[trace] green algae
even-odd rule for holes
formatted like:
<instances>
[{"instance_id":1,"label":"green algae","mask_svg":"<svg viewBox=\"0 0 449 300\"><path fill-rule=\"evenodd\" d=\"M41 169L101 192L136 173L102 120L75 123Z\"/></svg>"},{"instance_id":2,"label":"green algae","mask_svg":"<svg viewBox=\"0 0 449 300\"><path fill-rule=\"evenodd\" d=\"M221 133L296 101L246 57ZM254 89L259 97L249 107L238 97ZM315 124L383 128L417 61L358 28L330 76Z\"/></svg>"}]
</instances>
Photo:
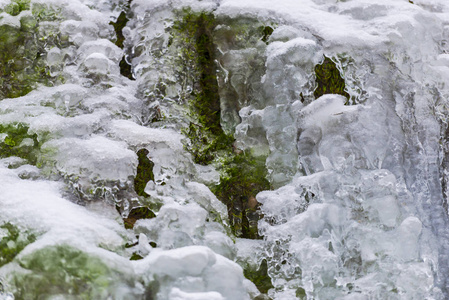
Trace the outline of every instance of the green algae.
<instances>
[{"instance_id":1,"label":"green algae","mask_svg":"<svg viewBox=\"0 0 449 300\"><path fill-rule=\"evenodd\" d=\"M330 58L325 56L323 62L315 66L315 71L316 81L317 87L314 92L314 96L316 99L320 97L325 94L339 94L345 96L349 102L350 96L345 90L345 82L340 73L336 65Z\"/></svg>"},{"instance_id":2,"label":"green algae","mask_svg":"<svg viewBox=\"0 0 449 300\"><path fill-rule=\"evenodd\" d=\"M0 229L7 232L6 236L2 237L0 241L0 267L12 261L28 244L32 243L36 240L36 236L33 234L20 232L18 227L10 223L6 223L2 225L1 224Z\"/></svg>"}]
</instances>

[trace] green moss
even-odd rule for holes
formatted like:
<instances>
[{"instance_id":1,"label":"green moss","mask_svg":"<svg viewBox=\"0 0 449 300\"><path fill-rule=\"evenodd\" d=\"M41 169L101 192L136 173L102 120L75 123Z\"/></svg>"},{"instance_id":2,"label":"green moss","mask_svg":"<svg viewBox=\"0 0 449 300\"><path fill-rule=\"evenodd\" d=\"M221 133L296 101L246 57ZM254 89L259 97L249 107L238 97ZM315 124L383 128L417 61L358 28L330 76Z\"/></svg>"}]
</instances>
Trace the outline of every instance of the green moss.
<instances>
[{"instance_id":1,"label":"green moss","mask_svg":"<svg viewBox=\"0 0 449 300\"><path fill-rule=\"evenodd\" d=\"M34 3L32 10L32 14L20 16L20 28L7 25L0 26L0 99L7 98L13 98L25 95L35 88L39 84L50 85L55 79L50 76L46 63L45 58L46 49L57 43L58 37L54 34L39 30L39 22L57 19L57 12L45 5ZM30 0L15 0L5 7L5 12L15 16L19 15L23 10L30 10Z\"/></svg>"},{"instance_id":2,"label":"green moss","mask_svg":"<svg viewBox=\"0 0 449 300\"><path fill-rule=\"evenodd\" d=\"M266 294L268 290L274 287L272 284L271 279L268 275L268 270L267 261L263 260L260 265L257 269L246 267L248 268L244 268L244 276L255 284L259 291Z\"/></svg>"},{"instance_id":3,"label":"green moss","mask_svg":"<svg viewBox=\"0 0 449 300\"><path fill-rule=\"evenodd\" d=\"M130 258L130 260L140 260L144 258L142 256L135 252L134 252Z\"/></svg>"},{"instance_id":4,"label":"green moss","mask_svg":"<svg viewBox=\"0 0 449 300\"><path fill-rule=\"evenodd\" d=\"M109 24L113 26L115 31L117 40L116 40L115 44L119 47L123 49L124 43L125 38L122 32L123 28L125 27L129 20L127 16L127 11L123 10L120 14L115 23L111 21ZM127 10L130 9L128 5Z\"/></svg>"},{"instance_id":5,"label":"green moss","mask_svg":"<svg viewBox=\"0 0 449 300\"><path fill-rule=\"evenodd\" d=\"M297 289L296 292L296 297L299 299L307 299L306 291L302 288L301 287Z\"/></svg>"},{"instance_id":6,"label":"green moss","mask_svg":"<svg viewBox=\"0 0 449 300\"><path fill-rule=\"evenodd\" d=\"M134 207L130 212L127 218L124 219L124 224L126 229L131 229L133 228L136 221L140 219L148 219L156 217L154 213L150 208L146 207Z\"/></svg>"},{"instance_id":7,"label":"green moss","mask_svg":"<svg viewBox=\"0 0 449 300\"><path fill-rule=\"evenodd\" d=\"M154 175L153 170L154 164L148 157L149 151L146 149L141 149L137 152L139 164L138 163L137 172L136 176L134 180L134 188L136 192L139 196L148 196L144 191L146 186L149 181L154 181Z\"/></svg>"},{"instance_id":8,"label":"green moss","mask_svg":"<svg viewBox=\"0 0 449 300\"><path fill-rule=\"evenodd\" d=\"M328 57L324 57L323 63L315 66L315 71L317 87L314 92L314 96L316 99L320 97L325 94L339 94L344 96L349 100L350 96L345 90L345 81L341 76L339 71L335 63Z\"/></svg>"},{"instance_id":9,"label":"green moss","mask_svg":"<svg viewBox=\"0 0 449 300\"><path fill-rule=\"evenodd\" d=\"M0 240L0 267L10 262L29 244L35 241L37 237L33 234L27 233L21 233L18 228L14 225L10 223L6 223L2 225L1 224L0 229L7 231L7 235Z\"/></svg>"},{"instance_id":10,"label":"green moss","mask_svg":"<svg viewBox=\"0 0 449 300\"><path fill-rule=\"evenodd\" d=\"M12 0L10 4L7 5L4 9L4 11L13 16L15 16L19 15L22 11L31 9L30 8L30 0Z\"/></svg>"},{"instance_id":11,"label":"green moss","mask_svg":"<svg viewBox=\"0 0 449 300\"><path fill-rule=\"evenodd\" d=\"M90 255L68 245L60 245L56 246L50 246L36 251L20 259L19 263L22 268L31 272L15 275L12 283L15 287L15 296L19 299L35 299L38 294L40 299L47 299L54 295L77 296L81 299L107 299L109 294L109 289L113 288L118 278L117 274L101 261L98 257Z\"/></svg>"},{"instance_id":12,"label":"green moss","mask_svg":"<svg viewBox=\"0 0 449 300\"><path fill-rule=\"evenodd\" d=\"M219 91L216 73L215 50L213 35L217 22L213 14L204 12L193 12L189 9L179 12L178 21L174 22L173 31L174 45L180 45L180 65L184 64L182 76L193 76L194 88L188 100L188 104L192 121L183 132L189 139L185 147L192 155L195 163L206 165L211 163L220 164L222 174L219 185L210 188L220 200L227 205L231 228L236 236L248 238L259 238L257 224L259 217L255 197L258 192L270 188L270 184L266 179L267 171L265 165L265 158L257 158L249 154L235 154L233 146L234 138L223 131L220 121L221 116ZM238 27L243 32L256 31L259 40L265 38L267 40L272 31L272 27L252 27L244 19Z\"/></svg>"},{"instance_id":13,"label":"green moss","mask_svg":"<svg viewBox=\"0 0 449 300\"><path fill-rule=\"evenodd\" d=\"M222 130L217 136L208 130L204 126L191 122L188 128L182 131L189 139L186 145L186 149L192 154L195 163L203 165L207 165L214 161L218 156L219 152L229 152L232 148L232 143L234 142L234 138L230 135L226 135Z\"/></svg>"},{"instance_id":14,"label":"green moss","mask_svg":"<svg viewBox=\"0 0 449 300\"><path fill-rule=\"evenodd\" d=\"M30 164L35 164L37 160L37 151L39 144L36 134L29 134L28 131L29 127L27 125L20 123L12 124L0 125L0 157L4 157L17 156L28 160Z\"/></svg>"},{"instance_id":15,"label":"green moss","mask_svg":"<svg viewBox=\"0 0 449 300\"><path fill-rule=\"evenodd\" d=\"M179 20L174 23L173 30L181 45L181 64L188 66L193 66L194 88L188 100L188 104L190 109L190 115L193 120L187 129L183 130L184 134L191 140L186 146L187 150L192 153L195 162L199 164L206 165L212 162L217 156L217 152L221 150L229 150L234 140L231 136L225 134L221 127L220 121L221 115L220 102L216 72L215 53L215 46L213 40L213 31L216 26L216 21L214 15L210 13L201 12L197 13L190 10L184 10L179 13Z\"/></svg>"},{"instance_id":16,"label":"green moss","mask_svg":"<svg viewBox=\"0 0 449 300\"><path fill-rule=\"evenodd\" d=\"M255 239L260 237L258 234L257 223L260 217L259 213L257 212L258 204L255 197L260 191L267 190L271 188L270 184L266 178L267 174L264 157L258 158L246 153L242 153L233 156L224 162L219 185L211 188L217 198L227 205L231 228L236 236Z\"/></svg>"},{"instance_id":17,"label":"green moss","mask_svg":"<svg viewBox=\"0 0 449 300\"><path fill-rule=\"evenodd\" d=\"M119 64L120 69L120 73L121 75L126 77L131 80L135 80L134 76L133 78L132 68L130 64L129 65L127 61L126 60L124 55L123 57Z\"/></svg>"},{"instance_id":18,"label":"green moss","mask_svg":"<svg viewBox=\"0 0 449 300\"><path fill-rule=\"evenodd\" d=\"M43 3L38 3L34 2L32 8L32 13L35 18L39 21L58 21L62 20L61 13L61 8L57 7Z\"/></svg>"},{"instance_id":19,"label":"green moss","mask_svg":"<svg viewBox=\"0 0 449 300\"><path fill-rule=\"evenodd\" d=\"M129 20L128 16L130 9L130 7L132 0L128 0L122 11L116 21L114 22L111 21L109 24L113 26L116 34L116 39L115 44L123 50L125 38L123 34L123 29L127 24ZM132 74L132 70L131 65L126 62L125 54L119 64L121 76L122 75L132 80L135 80Z\"/></svg>"},{"instance_id":20,"label":"green moss","mask_svg":"<svg viewBox=\"0 0 449 300\"><path fill-rule=\"evenodd\" d=\"M261 40L267 44L268 44L268 40L272 33L273 33L274 29L272 27L268 26L263 26L259 28L262 33L262 37Z\"/></svg>"}]
</instances>

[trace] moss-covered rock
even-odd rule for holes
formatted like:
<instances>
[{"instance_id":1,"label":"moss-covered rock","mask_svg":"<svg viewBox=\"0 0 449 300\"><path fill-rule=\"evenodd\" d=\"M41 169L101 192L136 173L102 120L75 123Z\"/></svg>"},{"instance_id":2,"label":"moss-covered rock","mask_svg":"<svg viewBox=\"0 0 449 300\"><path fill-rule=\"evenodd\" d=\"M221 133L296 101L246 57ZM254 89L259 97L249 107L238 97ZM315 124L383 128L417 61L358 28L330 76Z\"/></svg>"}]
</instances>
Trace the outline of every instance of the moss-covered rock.
<instances>
[{"instance_id":1,"label":"moss-covered rock","mask_svg":"<svg viewBox=\"0 0 449 300\"><path fill-rule=\"evenodd\" d=\"M150 208L146 207L142 206L144 207L136 207L132 209L129 213L127 218L124 218L124 222L125 228L129 229L133 228L136 221L140 219L148 219L156 217L154 213Z\"/></svg>"},{"instance_id":2,"label":"moss-covered rock","mask_svg":"<svg viewBox=\"0 0 449 300\"><path fill-rule=\"evenodd\" d=\"M182 132L191 140L186 145L187 150L192 154L195 162L204 165L210 164L217 156L217 152L223 150L230 150L233 142L232 136L226 135L221 128L220 120L221 116L220 101L216 72L215 51L216 51L213 39L213 32L216 25L216 21L213 13L198 12L194 12L190 10L184 10L179 13L179 18L175 23L172 29L174 33L175 38L181 46L180 55L182 62L180 63L190 70L183 70L181 76L192 76L194 81L193 89L187 99L192 121L187 129Z\"/></svg>"},{"instance_id":3,"label":"moss-covered rock","mask_svg":"<svg viewBox=\"0 0 449 300\"><path fill-rule=\"evenodd\" d=\"M16 16L20 14L20 12L27 10L30 10L30 0L14 0L4 8L4 11L9 14L13 16Z\"/></svg>"},{"instance_id":4,"label":"moss-covered rock","mask_svg":"<svg viewBox=\"0 0 449 300\"><path fill-rule=\"evenodd\" d=\"M148 196L144 191L146 186L149 181L154 181L154 175L153 171L154 163L150 160L148 156L149 152L147 149L141 149L137 152L138 158L138 162L137 173L134 180L134 188L136 192L139 196Z\"/></svg>"},{"instance_id":5,"label":"moss-covered rock","mask_svg":"<svg viewBox=\"0 0 449 300\"><path fill-rule=\"evenodd\" d=\"M37 294L41 299L47 299L53 296L74 297L78 299L107 299L112 294L111 291L117 288L116 283L121 282L119 273L109 267L99 258L67 245L60 245L56 246L50 246L36 251L19 259L19 265L25 270L32 271L29 273L15 274L11 283L13 287L13 291L17 299L36 299Z\"/></svg>"},{"instance_id":6,"label":"moss-covered rock","mask_svg":"<svg viewBox=\"0 0 449 300\"><path fill-rule=\"evenodd\" d=\"M318 98L325 94L339 94L344 96L349 100L350 96L345 90L345 82L340 73L336 65L330 58L325 56L323 62L315 66L315 71L317 87L314 92L314 97Z\"/></svg>"},{"instance_id":7,"label":"moss-covered rock","mask_svg":"<svg viewBox=\"0 0 449 300\"><path fill-rule=\"evenodd\" d=\"M173 26L174 44L182 45L180 56L184 62L185 69L181 72L181 76L193 76L194 87L191 94L187 99L191 121L188 127L182 131L189 139L185 146L192 155L195 162L204 165L212 163L219 167L222 174L219 185L210 188L216 195L228 208L228 214L233 232L236 236L248 238L259 238L257 224L259 218L258 205L255 197L258 192L269 189L270 185L266 178L267 172L265 165L265 158L255 158L251 154L239 153L233 148L234 136L225 133L221 126L221 107L217 77L217 68L215 54L214 34L217 23L215 16L211 13L184 10L179 13L178 19ZM246 20L239 20L237 30L243 34L252 30L257 32L256 42L264 38L267 40L272 31L265 27L251 27ZM226 38L226 32L220 31L222 38ZM236 39L235 43L240 43Z\"/></svg>"},{"instance_id":8,"label":"moss-covered rock","mask_svg":"<svg viewBox=\"0 0 449 300\"><path fill-rule=\"evenodd\" d=\"M20 232L18 227L10 223L6 223L0 226L0 232L2 231L7 234L0 239L0 267L10 262L29 244L36 240L36 235L26 232Z\"/></svg>"},{"instance_id":9,"label":"moss-covered rock","mask_svg":"<svg viewBox=\"0 0 449 300\"><path fill-rule=\"evenodd\" d=\"M58 19L57 12L50 13L51 9L42 9L40 4L34 4L31 12L30 0L14 0L0 12L0 99L20 97L28 93L32 90L39 84L47 85L54 81L49 72L45 59L45 52L52 46L57 44L58 38L55 33L50 33L40 29L40 22L45 21Z\"/></svg>"},{"instance_id":10,"label":"moss-covered rock","mask_svg":"<svg viewBox=\"0 0 449 300\"><path fill-rule=\"evenodd\" d=\"M116 34L116 39L115 44L119 47L123 49L124 45L125 38L123 34L123 29L127 24L129 20L128 16L132 0L128 0L122 10L116 21L114 22L111 21L109 24L113 26ZM127 62L125 58L126 54L125 54L119 64L120 70L120 74L132 80L135 80L132 73L132 69L131 65Z\"/></svg>"},{"instance_id":11,"label":"moss-covered rock","mask_svg":"<svg viewBox=\"0 0 449 300\"><path fill-rule=\"evenodd\" d=\"M274 29L270 26L262 26L261 28L260 26L260 31L261 31L263 35L261 39L264 42L268 44L268 40L272 33L273 33Z\"/></svg>"},{"instance_id":12,"label":"moss-covered rock","mask_svg":"<svg viewBox=\"0 0 449 300\"><path fill-rule=\"evenodd\" d=\"M256 285L256 286L260 292L265 294L269 291L268 290L274 287L272 284L271 279L268 275L268 269L267 262L266 260L262 260L262 261L258 268L252 268L248 266L244 269L244 276Z\"/></svg>"},{"instance_id":13,"label":"moss-covered rock","mask_svg":"<svg viewBox=\"0 0 449 300\"><path fill-rule=\"evenodd\" d=\"M261 216L257 210L259 205L255 197L260 191L267 190L271 188L270 184L266 178L267 172L265 165L265 159L255 157L250 154L242 153L230 157L230 159L224 162L219 184L211 189L218 198L227 205L231 228L236 236L255 239L260 238L258 231L257 224Z\"/></svg>"},{"instance_id":14,"label":"moss-covered rock","mask_svg":"<svg viewBox=\"0 0 449 300\"><path fill-rule=\"evenodd\" d=\"M6 157L15 156L27 159L30 164L35 164L37 159L37 152L39 145L38 139L36 134L29 134L28 131L29 127L27 125L20 123L16 123L14 124L0 125L0 157Z\"/></svg>"}]
</instances>

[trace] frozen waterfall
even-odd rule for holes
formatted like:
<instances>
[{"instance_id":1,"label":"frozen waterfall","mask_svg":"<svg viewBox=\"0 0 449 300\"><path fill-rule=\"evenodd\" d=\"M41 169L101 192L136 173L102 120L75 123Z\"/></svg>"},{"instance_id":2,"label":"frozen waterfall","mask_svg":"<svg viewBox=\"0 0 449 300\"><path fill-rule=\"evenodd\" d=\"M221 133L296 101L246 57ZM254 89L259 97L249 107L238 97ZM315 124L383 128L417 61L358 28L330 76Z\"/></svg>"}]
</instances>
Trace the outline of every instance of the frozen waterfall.
<instances>
[{"instance_id":1,"label":"frozen waterfall","mask_svg":"<svg viewBox=\"0 0 449 300\"><path fill-rule=\"evenodd\" d=\"M441 0L0 0L0 300L37 299L270 300L449 299L449 121L449 1Z\"/></svg>"}]
</instances>

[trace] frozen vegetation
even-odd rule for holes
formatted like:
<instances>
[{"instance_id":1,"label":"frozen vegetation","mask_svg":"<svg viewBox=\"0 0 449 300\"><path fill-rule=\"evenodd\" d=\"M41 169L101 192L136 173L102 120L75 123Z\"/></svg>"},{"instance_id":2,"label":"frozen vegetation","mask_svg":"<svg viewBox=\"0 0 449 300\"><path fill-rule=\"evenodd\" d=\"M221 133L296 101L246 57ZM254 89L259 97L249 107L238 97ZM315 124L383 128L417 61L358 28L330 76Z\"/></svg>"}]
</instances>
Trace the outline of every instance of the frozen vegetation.
<instances>
[{"instance_id":1,"label":"frozen vegetation","mask_svg":"<svg viewBox=\"0 0 449 300\"><path fill-rule=\"evenodd\" d=\"M449 196L449 2L443 0L0 0L0 299L150 299L161 300L418 299L449 299L449 226L447 201Z\"/></svg>"}]
</instances>

